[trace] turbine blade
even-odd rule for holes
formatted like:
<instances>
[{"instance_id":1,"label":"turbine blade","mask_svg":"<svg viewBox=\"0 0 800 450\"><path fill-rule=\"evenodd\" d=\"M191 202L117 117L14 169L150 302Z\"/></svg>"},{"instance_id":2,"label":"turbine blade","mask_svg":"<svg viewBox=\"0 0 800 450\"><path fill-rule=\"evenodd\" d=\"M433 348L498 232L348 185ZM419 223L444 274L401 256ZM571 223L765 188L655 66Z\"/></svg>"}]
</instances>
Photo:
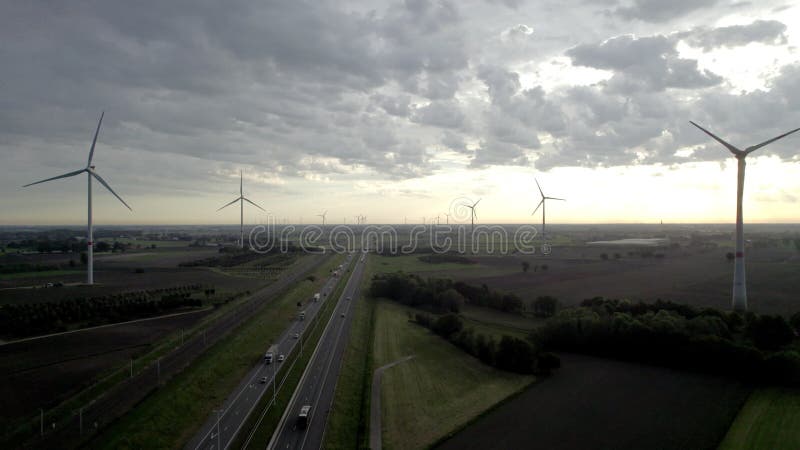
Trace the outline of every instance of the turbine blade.
<instances>
[{"instance_id":1,"label":"turbine blade","mask_svg":"<svg viewBox=\"0 0 800 450\"><path fill-rule=\"evenodd\" d=\"M537 179L535 179L536 184L541 196L544 197L543 191L542 190L539 184Z\"/></svg>"},{"instance_id":2,"label":"turbine blade","mask_svg":"<svg viewBox=\"0 0 800 450\"><path fill-rule=\"evenodd\" d=\"M546 199L557 200L566 201L566 200L562 198L546 197Z\"/></svg>"},{"instance_id":3,"label":"turbine blade","mask_svg":"<svg viewBox=\"0 0 800 450\"><path fill-rule=\"evenodd\" d=\"M76 171L57 176L46 179L32 183L24 185L23 187L26 187L58 179L63 178L71 177L82 173L87 171L87 169L83 169Z\"/></svg>"},{"instance_id":4,"label":"turbine blade","mask_svg":"<svg viewBox=\"0 0 800 450\"><path fill-rule=\"evenodd\" d=\"M771 139L756 145L745 148L745 153L748 154L756 150L773 142L789 135L800 130L799 128L793 130Z\"/></svg>"},{"instance_id":5,"label":"turbine blade","mask_svg":"<svg viewBox=\"0 0 800 450\"><path fill-rule=\"evenodd\" d=\"M701 130L712 138L720 143L728 149L734 154L739 154L743 152L741 150L725 141L699 125L692 121L690 123Z\"/></svg>"},{"instance_id":6,"label":"turbine blade","mask_svg":"<svg viewBox=\"0 0 800 450\"><path fill-rule=\"evenodd\" d=\"M240 197L223 206L216 211L219 211L231 205L236 203L237 202L242 198Z\"/></svg>"},{"instance_id":7,"label":"turbine blade","mask_svg":"<svg viewBox=\"0 0 800 450\"><path fill-rule=\"evenodd\" d=\"M93 140L90 151L90 155L89 155L87 163L87 167L91 166L91 164L96 143L101 125L104 115L104 111L103 111L99 120Z\"/></svg>"},{"instance_id":8,"label":"turbine blade","mask_svg":"<svg viewBox=\"0 0 800 450\"><path fill-rule=\"evenodd\" d=\"M99 176L100 175L95 172L91 171L89 173L94 177L105 187L121 202L130 210L132 211L132 208L113 190L103 178Z\"/></svg>"},{"instance_id":9,"label":"turbine blade","mask_svg":"<svg viewBox=\"0 0 800 450\"><path fill-rule=\"evenodd\" d=\"M482 198L480 199L473 204L473 210L475 206L476 207L478 203L482 200Z\"/></svg>"},{"instance_id":10,"label":"turbine blade","mask_svg":"<svg viewBox=\"0 0 800 450\"><path fill-rule=\"evenodd\" d=\"M246 198L242 197L242 199L246 201L252 205L255 206L263 211L267 212L263 208L258 205L250 200Z\"/></svg>"},{"instance_id":11,"label":"turbine blade","mask_svg":"<svg viewBox=\"0 0 800 450\"><path fill-rule=\"evenodd\" d=\"M531 216L535 215L535 214L544 202L544 197L539 203L535 209L532 213Z\"/></svg>"}]
</instances>

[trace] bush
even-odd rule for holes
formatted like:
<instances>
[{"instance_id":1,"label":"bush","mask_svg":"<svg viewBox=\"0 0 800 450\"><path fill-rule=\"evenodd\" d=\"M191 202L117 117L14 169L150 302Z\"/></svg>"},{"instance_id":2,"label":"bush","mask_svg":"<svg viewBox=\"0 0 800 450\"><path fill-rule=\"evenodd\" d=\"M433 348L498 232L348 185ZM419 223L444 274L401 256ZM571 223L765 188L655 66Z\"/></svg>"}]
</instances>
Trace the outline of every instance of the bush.
<instances>
[{"instance_id":1,"label":"bush","mask_svg":"<svg viewBox=\"0 0 800 450\"><path fill-rule=\"evenodd\" d=\"M545 375L551 373L555 369L560 368L561 364L560 358L555 354L551 352L543 352L538 355L536 362L537 371Z\"/></svg>"},{"instance_id":2,"label":"bush","mask_svg":"<svg viewBox=\"0 0 800 450\"><path fill-rule=\"evenodd\" d=\"M766 350L776 350L792 342L794 338L794 331L786 320L781 316L776 315L774 316L765 315L758 317L750 322L748 326L748 334L758 348Z\"/></svg>"},{"instance_id":3,"label":"bush","mask_svg":"<svg viewBox=\"0 0 800 450\"><path fill-rule=\"evenodd\" d=\"M538 317L552 317L556 312L558 301L556 298L549 296L541 296L532 302L532 307L534 314Z\"/></svg>"}]
</instances>

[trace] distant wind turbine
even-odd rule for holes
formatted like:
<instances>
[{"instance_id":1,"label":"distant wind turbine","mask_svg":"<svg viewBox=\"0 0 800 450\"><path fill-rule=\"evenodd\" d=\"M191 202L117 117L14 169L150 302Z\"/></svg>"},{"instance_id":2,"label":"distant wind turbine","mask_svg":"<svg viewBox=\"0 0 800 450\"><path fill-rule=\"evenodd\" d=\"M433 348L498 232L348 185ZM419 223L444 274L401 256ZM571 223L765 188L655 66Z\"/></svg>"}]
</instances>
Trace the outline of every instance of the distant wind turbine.
<instances>
[{"instance_id":1,"label":"distant wind turbine","mask_svg":"<svg viewBox=\"0 0 800 450\"><path fill-rule=\"evenodd\" d=\"M95 166L92 163L93 154L101 125L104 115L102 111L96 130L91 147L86 167L80 170L28 184L22 187L26 187L53 180L75 176L85 172L87 174L88 186L87 184L88 202L87 247L87 285L93 285L93 235L92 212L92 176L96 179L130 210L132 209L106 182L95 170Z\"/></svg>"},{"instance_id":2,"label":"distant wind turbine","mask_svg":"<svg viewBox=\"0 0 800 450\"><path fill-rule=\"evenodd\" d=\"M240 248L244 248L243 215L243 205L245 201L258 208L266 212L263 208L256 204L252 201L243 196L243 173L244 172L240 171L240 196L234 200L218 209L217 212L237 202L240 202Z\"/></svg>"},{"instance_id":3,"label":"distant wind turbine","mask_svg":"<svg viewBox=\"0 0 800 450\"><path fill-rule=\"evenodd\" d=\"M475 211L475 209L477 205L482 199L477 200L473 205L461 204L464 206L471 209L471 232L474 232L474 221L477 217L477 215Z\"/></svg>"},{"instance_id":4,"label":"distant wind turbine","mask_svg":"<svg viewBox=\"0 0 800 450\"><path fill-rule=\"evenodd\" d=\"M444 213L444 214L446 217L446 224L449 225L449 220L450 214L448 213Z\"/></svg>"},{"instance_id":5,"label":"distant wind turbine","mask_svg":"<svg viewBox=\"0 0 800 450\"><path fill-rule=\"evenodd\" d=\"M546 200L554 200L565 201L565 199L545 196L537 180L535 179L538 188L541 196L541 200L532 214L533 216L538 211L539 207L542 207L542 241L546 240L545 239L545 235L546 219L545 215L546 207Z\"/></svg>"},{"instance_id":6,"label":"distant wind turbine","mask_svg":"<svg viewBox=\"0 0 800 450\"><path fill-rule=\"evenodd\" d=\"M323 227L325 226L325 222L327 211L327 210L322 213L323 214L318 214L317 216L322 218L322 223Z\"/></svg>"},{"instance_id":7,"label":"distant wind turbine","mask_svg":"<svg viewBox=\"0 0 800 450\"><path fill-rule=\"evenodd\" d=\"M747 304L744 251L743 222L743 211L742 204L746 162L745 161L747 155L773 142L800 130L800 127L756 145L748 147L742 150L728 143L690 120L690 123L702 131L727 148L734 156L738 161L737 186L736 238L736 248L733 287L732 304L733 310L743 311L747 311Z\"/></svg>"}]
</instances>

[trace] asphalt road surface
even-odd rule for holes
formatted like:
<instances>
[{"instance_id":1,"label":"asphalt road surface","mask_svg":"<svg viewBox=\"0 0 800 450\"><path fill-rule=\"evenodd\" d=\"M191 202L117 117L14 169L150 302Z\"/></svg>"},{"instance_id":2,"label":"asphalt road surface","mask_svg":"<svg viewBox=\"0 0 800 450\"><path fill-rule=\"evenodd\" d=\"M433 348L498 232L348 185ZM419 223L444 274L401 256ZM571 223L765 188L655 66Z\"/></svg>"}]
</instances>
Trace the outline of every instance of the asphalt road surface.
<instances>
[{"instance_id":1,"label":"asphalt road surface","mask_svg":"<svg viewBox=\"0 0 800 450\"><path fill-rule=\"evenodd\" d=\"M332 315L330 323L326 328L291 400L267 449L283 450L288 449L318 449L322 447L325 428L332 403L352 320L353 305L358 301L360 288L366 257L366 253L358 255L352 273ZM303 430L297 426L297 420L300 410L305 405L311 405L307 427Z\"/></svg>"},{"instance_id":2,"label":"asphalt road surface","mask_svg":"<svg viewBox=\"0 0 800 450\"><path fill-rule=\"evenodd\" d=\"M198 432L186 445L186 449L202 449L215 450L227 448L241 430L243 424L263 395L274 395L274 376L281 363L276 361L279 354L288 355L299 341L294 334L302 335L307 326L316 315L335 288L340 277L331 276L320 292L322 298L319 302L309 301L305 307L306 320L294 320L275 342L265 342L262 349L265 353L272 344L278 347L273 364L265 364L263 358L251 369L232 393L228 396L221 406L215 410ZM352 253L345 260L343 267L349 267L355 257ZM262 383L262 377L267 377L266 381Z\"/></svg>"}]
</instances>

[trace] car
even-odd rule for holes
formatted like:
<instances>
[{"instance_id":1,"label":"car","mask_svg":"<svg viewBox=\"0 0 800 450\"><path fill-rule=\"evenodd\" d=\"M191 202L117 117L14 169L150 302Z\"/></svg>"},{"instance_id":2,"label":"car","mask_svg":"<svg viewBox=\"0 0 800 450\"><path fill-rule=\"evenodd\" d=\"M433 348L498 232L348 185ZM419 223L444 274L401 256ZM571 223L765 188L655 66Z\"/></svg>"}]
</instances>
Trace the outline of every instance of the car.
<instances>
[{"instance_id":1,"label":"car","mask_svg":"<svg viewBox=\"0 0 800 450\"><path fill-rule=\"evenodd\" d=\"M348 296L347 298L346 296L346 300L350 301L351 299L352 301L352 297Z\"/></svg>"},{"instance_id":2,"label":"car","mask_svg":"<svg viewBox=\"0 0 800 450\"><path fill-rule=\"evenodd\" d=\"M299 333L294 333L292 337L294 338L292 339L299 339Z\"/></svg>"},{"instance_id":3,"label":"car","mask_svg":"<svg viewBox=\"0 0 800 450\"><path fill-rule=\"evenodd\" d=\"M345 313L343 311L341 314L341 317L345 317Z\"/></svg>"},{"instance_id":4,"label":"car","mask_svg":"<svg viewBox=\"0 0 800 450\"><path fill-rule=\"evenodd\" d=\"M283 362L285 358L286 357L282 354L281 353L278 357L277 361L279 362Z\"/></svg>"},{"instance_id":5,"label":"car","mask_svg":"<svg viewBox=\"0 0 800 450\"><path fill-rule=\"evenodd\" d=\"M266 384L268 380L268 377L265 376L261 378L260 381L261 384Z\"/></svg>"}]
</instances>

